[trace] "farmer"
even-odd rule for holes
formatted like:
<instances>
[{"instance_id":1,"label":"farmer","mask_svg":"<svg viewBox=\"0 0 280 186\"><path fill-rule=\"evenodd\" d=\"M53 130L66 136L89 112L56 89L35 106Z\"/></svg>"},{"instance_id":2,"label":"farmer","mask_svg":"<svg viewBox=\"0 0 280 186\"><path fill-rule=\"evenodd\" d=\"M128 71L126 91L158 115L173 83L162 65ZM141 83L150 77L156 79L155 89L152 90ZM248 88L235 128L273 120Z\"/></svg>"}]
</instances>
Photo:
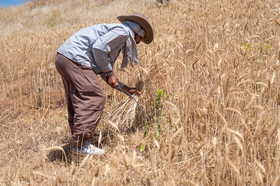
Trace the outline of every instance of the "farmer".
<instances>
[{"instance_id":1,"label":"farmer","mask_svg":"<svg viewBox=\"0 0 280 186\"><path fill-rule=\"evenodd\" d=\"M100 155L105 153L105 151L96 147L89 142L98 124L104 108L106 97L97 75L99 75L114 89L118 84L121 88L130 93L141 95L141 92L135 88L131 88L119 83L119 79L113 70L113 66L121 50L123 53L123 58L121 68L127 67L128 61L128 57L132 64L138 64L138 52L136 44L142 41L147 44L151 43L153 39L153 31L151 26L143 14L136 12L129 16L121 16L117 17L122 24L117 23L111 24L100 24L85 28L80 30L74 34L59 48L55 61L56 67L62 78L65 90L67 103L68 115L68 121L70 126L72 137L73 152L83 154Z\"/></svg>"}]
</instances>

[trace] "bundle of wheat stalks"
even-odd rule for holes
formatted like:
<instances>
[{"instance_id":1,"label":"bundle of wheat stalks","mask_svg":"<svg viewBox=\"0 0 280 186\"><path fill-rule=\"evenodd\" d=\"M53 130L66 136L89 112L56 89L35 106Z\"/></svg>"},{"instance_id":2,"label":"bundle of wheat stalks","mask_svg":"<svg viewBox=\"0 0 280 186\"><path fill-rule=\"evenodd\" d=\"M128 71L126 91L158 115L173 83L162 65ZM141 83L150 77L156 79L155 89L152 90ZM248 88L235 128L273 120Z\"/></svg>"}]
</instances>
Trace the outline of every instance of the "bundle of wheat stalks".
<instances>
[{"instance_id":1,"label":"bundle of wheat stalks","mask_svg":"<svg viewBox=\"0 0 280 186\"><path fill-rule=\"evenodd\" d=\"M136 95L131 95L135 98L133 100L130 96L126 96L122 101L115 100L115 104L108 105L107 112L105 112L103 119L105 130L111 134L119 136L138 127L145 125L146 117L146 113L145 108L140 108L143 103L143 100L141 100L141 95L140 97ZM142 67L136 67L136 78L134 79L136 83L134 87L143 93L144 87L147 89L146 85L148 85L151 79L155 74L158 70L157 65L152 65L149 70L145 69ZM130 71L130 69L127 70Z\"/></svg>"},{"instance_id":2,"label":"bundle of wheat stalks","mask_svg":"<svg viewBox=\"0 0 280 186\"><path fill-rule=\"evenodd\" d=\"M137 102L139 102L139 97L135 95L131 95L133 96L135 100L128 96L122 101L110 107L110 112L106 114L104 118L105 122L105 126L106 126L111 130L115 132L124 132L132 128L135 120L138 117L136 116L140 116L144 117L144 113L141 109L139 113L137 107L138 106ZM135 86L140 92L143 88L145 84L143 80L139 79Z\"/></svg>"}]
</instances>

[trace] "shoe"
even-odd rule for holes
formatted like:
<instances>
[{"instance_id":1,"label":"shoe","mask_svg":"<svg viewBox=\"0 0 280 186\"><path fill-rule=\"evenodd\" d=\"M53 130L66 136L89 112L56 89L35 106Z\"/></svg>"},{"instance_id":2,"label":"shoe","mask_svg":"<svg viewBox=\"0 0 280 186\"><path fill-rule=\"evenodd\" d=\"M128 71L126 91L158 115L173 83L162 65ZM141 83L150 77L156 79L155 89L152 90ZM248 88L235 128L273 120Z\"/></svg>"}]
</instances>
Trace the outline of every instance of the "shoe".
<instances>
[{"instance_id":1,"label":"shoe","mask_svg":"<svg viewBox=\"0 0 280 186\"><path fill-rule=\"evenodd\" d=\"M76 153L80 153L84 155L101 155L105 154L105 151L102 149L96 147L89 142L88 142L82 147L73 147L73 152Z\"/></svg>"}]
</instances>

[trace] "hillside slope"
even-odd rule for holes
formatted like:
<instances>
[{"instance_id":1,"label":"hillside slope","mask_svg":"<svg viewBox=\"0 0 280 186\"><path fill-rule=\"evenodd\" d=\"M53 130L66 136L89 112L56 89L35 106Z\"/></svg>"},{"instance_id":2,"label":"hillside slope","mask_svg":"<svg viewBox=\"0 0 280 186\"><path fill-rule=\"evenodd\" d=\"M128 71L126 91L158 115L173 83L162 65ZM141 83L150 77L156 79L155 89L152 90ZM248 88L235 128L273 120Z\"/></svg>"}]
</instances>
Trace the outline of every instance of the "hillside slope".
<instances>
[{"instance_id":1,"label":"hillside slope","mask_svg":"<svg viewBox=\"0 0 280 186\"><path fill-rule=\"evenodd\" d=\"M280 140L279 107L280 103L279 68L279 53L280 5L277 0L263 1L252 0L236 2L229 0L199 0L195 1L177 0L162 6L151 0L127 1L117 0L70 0L53 0L49 1L39 1L12 8L0 9L0 80L0 120L1 139L0 161L0 185L176 185L280 185ZM113 23L118 15L132 14L135 10L146 14L154 29L156 39L149 45L139 44L140 66L130 67L123 71L119 70L121 55L118 60L115 69L121 81L133 86L140 81L145 82L142 95L137 99L146 112L145 117L131 100L122 107L116 107L127 100L126 95L112 89L102 82L107 98L104 116L96 132L95 142L107 151L105 156L89 158L79 161L69 153L70 133L66 119L67 115L61 79L54 66L54 60L58 47L73 33L84 27L104 22Z\"/></svg>"}]
</instances>

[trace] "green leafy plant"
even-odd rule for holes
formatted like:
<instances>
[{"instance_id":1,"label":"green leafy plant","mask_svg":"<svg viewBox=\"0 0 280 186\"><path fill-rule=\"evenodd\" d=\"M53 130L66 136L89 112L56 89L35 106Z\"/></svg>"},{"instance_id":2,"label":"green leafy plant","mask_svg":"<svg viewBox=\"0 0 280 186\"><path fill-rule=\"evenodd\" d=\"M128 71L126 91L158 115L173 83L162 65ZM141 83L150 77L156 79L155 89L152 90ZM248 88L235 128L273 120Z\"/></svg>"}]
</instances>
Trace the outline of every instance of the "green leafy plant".
<instances>
[{"instance_id":1,"label":"green leafy plant","mask_svg":"<svg viewBox=\"0 0 280 186\"><path fill-rule=\"evenodd\" d=\"M254 65L257 65L258 69L262 63L263 64L267 59L267 56L270 55L272 47L270 44L264 43L263 44L262 42L257 45L253 45L249 43L247 43L244 45L242 45L242 47L244 50L245 51L244 56L247 62L248 62Z\"/></svg>"},{"instance_id":2,"label":"green leafy plant","mask_svg":"<svg viewBox=\"0 0 280 186\"><path fill-rule=\"evenodd\" d=\"M163 90L162 89L158 89L154 98L153 103L152 101L153 108L151 113L148 117L147 121L145 124L144 138L148 138L153 137L153 136L157 138L165 144L164 138L162 136L163 130L162 126L163 114L162 112L164 107L163 101L164 95L165 95ZM147 142L143 142L140 147L140 151L144 151L147 144Z\"/></svg>"},{"instance_id":3,"label":"green leafy plant","mask_svg":"<svg viewBox=\"0 0 280 186\"><path fill-rule=\"evenodd\" d=\"M155 131L156 133L156 137L158 137L162 131L161 126L161 119L163 106L162 102L162 98L164 94L163 90L159 89L158 89L156 93L156 95L154 101L152 102L153 106L152 114L148 116L148 120L145 126L145 130L144 135L145 138L153 126L155 123L156 125Z\"/></svg>"},{"instance_id":4,"label":"green leafy plant","mask_svg":"<svg viewBox=\"0 0 280 186\"><path fill-rule=\"evenodd\" d=\"M38 96L36 104L36 108L38 109L42 107L42 100L43 94L42 96L43 90L43 88L39 86L38 85L37 91L38 89Z\"/></svg>"}]
</instances>

